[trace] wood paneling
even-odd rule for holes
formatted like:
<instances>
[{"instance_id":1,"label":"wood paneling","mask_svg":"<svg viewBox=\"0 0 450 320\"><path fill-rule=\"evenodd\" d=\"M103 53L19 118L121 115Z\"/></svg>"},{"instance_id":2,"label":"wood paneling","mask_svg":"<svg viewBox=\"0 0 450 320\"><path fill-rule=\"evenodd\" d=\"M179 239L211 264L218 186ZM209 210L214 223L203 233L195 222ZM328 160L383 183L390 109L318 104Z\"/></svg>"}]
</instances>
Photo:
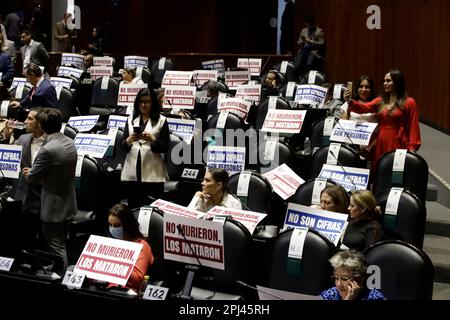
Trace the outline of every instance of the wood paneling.
<instances>
[{"instance_id":1,"label":"wood paneling","mask_svg":"<svg viewBox=\"0 0 450 320\"><path fill-rule=\"evenodd\" d=\"M367 74L373 78L381 90L383 76L390 68L399 68L405 75L408 93L417 101L421 118L450 132L450 86L449 82L450 68L450 1L442 0L324 0L307 1L297 2L298 10L297 21L304 21L304 14L314 14L317 18L318 24L324 29L327 45L327 75L330 82L342 82L353 79L362 74ZM367 30L366 21L369 16L366 12L367 6L377 4L381 9L382 30Z\"/></svg>"}]
</instances>

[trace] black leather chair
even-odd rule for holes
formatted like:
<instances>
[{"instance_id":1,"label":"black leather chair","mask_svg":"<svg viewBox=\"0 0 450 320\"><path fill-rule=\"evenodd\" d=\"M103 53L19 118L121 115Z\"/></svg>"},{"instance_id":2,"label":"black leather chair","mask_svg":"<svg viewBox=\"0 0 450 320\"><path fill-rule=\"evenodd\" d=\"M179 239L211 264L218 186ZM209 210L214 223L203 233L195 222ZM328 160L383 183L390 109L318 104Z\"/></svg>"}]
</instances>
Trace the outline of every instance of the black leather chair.
<instances>
[{"instance_id":1,"label":"black leather chair","mask_svg":"<svg viewBox=\"0 0 450 320\"><path fill-rule=\"evenodd\" d=\"M75 114L74 109L74 101L72 91L64 87L62 87L61 90L58 102L57 108L61 111L63 119L63 122L67 122L69 119L71 115Z\"/></svg>"},{"instance_id":2,"label":"black leather chair","mask_svg":"<svg viewBox=\"0 0 450 320\"><path fill-rule=\"evenodd\" d=\"M100 169L95 159L88 156L84 156L83 160L80 178L75 178L75 186L77 206L78 211L74 218L70 231L70 237L74 238L78 236L78 234L89 234L95 231L96 207L96 196L98 192ZM99 221L99 223L105 223L105 221Z\"/></svg>"},{"instance_id":3,"label":"black leather chair","mask_svg":"<svg viewBox=\"0 0 450 320\"><path fill-rule=\"evenodd\" d=\"M63 134L68 137L74 140L76 136L79 132L76 128L73 127L68 124L66 124L64 129L64 133Z\"/></svg>"},{"instance_id":4,"label":"black leather chair","mask_svg":"<svg viewBox=\"0 0 450 320\"><path fill-rule=\"evenodd\" d=\"M191 294L194 300L238 300L243 298L243 289L237 282L238 280L246 282L248 275L248 264L250 252L251 236L247 228L243 226L240 222L227 218L223 226L224 240L225 270L214 269L206 270L199 269L199 274L194 277L194 284Z\"/></svg>"},{"instance_id":5,"label":"black leather chair","mask_svg":"<svg viewBox=\"0 0 450 320\"><path fill-rule=\"evenodd\" d=\"M293 149L287 144L278 140L275 140L276 145L273 159L266 158L264 153L267 145L267 140L262 142L256 147L250 148L249 153L249 158L248 165L245 167L263 174L274 169L284 163L290 167L292 166L295 159L295 154Z\"/></svg>"},{"instance_id":6,"label":"black leather chair","mask_svg":"<svg viewBox=\"0 0 450 320\"><path fill-rule=\"evenodd\" d=\"M175 70L175 68L174 64L171 59L165 58L165 62L163 68L161 69L160 70L159 65L161 58L156 60L152 63L150 70L154 77L155 88L156 87L160 87L163 78L166 70Z\"/></svg>"},{"instance_id":7,"label":"black leather chair","mask_svg":"<svg viewBox=\"0 0 450 320\"><path fill-rule=\"evenodd\" d=\"M419 154L408 151L406 157L402 181L396 181L395 176L392 171L395 151L393 151L384 155L379 159L373 179L374 185L374 194L378 193L391 187L406 187L416 194L423 203L425 203L428 184L428 165L424 158L422 158Z\"/></svg>"},{"instance_id":8,"label":"black leather chair","mask_svg":"<svg viewBox=\"0 0 450 320\"><path fill-rule=\"evenodd\" d=\"M299 204L307 206L310 206L311 204L314 187L314 184L316 179L311 179L307 181L306 181L297 189L296 193L289 198L288 201L292 203ZM335 182L331 180L327 180L325 188L336 184Z\"/></svg>"},{"instance_id":9,"label":"black leather chair","mask_svg":"<svg viewBox=\"0 0 450 320\"><path fill-rule=\"evenodd\" d=\"M358 153L353 149L342 144L339 150L339 154L337 155L337 159L342 166L364 168L365 166L363 162L360 158ZM325 163L326 165L329 146L324 146L318 150L313 154L311 170L311 177L316 177L319 175L322 168Z\"/></svg>"},{"instance_id":10,"label":"black leather chair","mask_svg":"<svg viewBox=\"0 0 450 320\"><path fill-rule=\"evenodd\" d=\"M269 102L269 98L266 99L262 101L261 101L257 109L255 128L259 131L261 129L264 123L268 110ZM275 108L278 109L291 109L291 108L288 101L281 97L277 97L276 105Z\"/></svg>"},{"instance_id":11,"label":"black leather chair","mask_svg":"<svg viewBox=\"0 0 450 320\"><path fill-rule=\"evenodd\" d=\"M288 270L289 259L288 254L293 228L279 234L273 244L273 251L271 259L272 263L269 272L269 279L268 286L271 288L288 291L311 295L318 295L324 290L331 287L330 278L333 270L328 260L335 254L336 250L333 244L317 232L311 229L308 230L305 240L302 257L301 264Z\"/></svg>"},{"instance_id":12,"label":"black leather chair","mask_svg":"<svg viewBox=\"0 0 450 320\"><path fill-rule=\"evenodd\" d=\"M15 87L9 90L12 98L18 101L20 101L25 98L31 89L27 86L24 86L22 93L23 94L19 97L16 97L16 91L17 87Z\"/></svg>"},{"instance_id":13,"label":"black leather chair","mask_svg":"<svg viewBox=\"0 0 450 320\"><path fill-rule=\"evenodd\" d=\"M105 155L102 159L97 158L97 161L101 168L105 168L109 167L115 170L119 165L123 167L123 164L125 160L127 153L121 148L120 144L123 138L124 130L119 128L117 131L117 133L114 144L114 147L108 150ZM110 130L103 130L97 133L100 134L107 135Z\"/></svg>"},{"instance_id":14,"label":"black leather chair","mask_svg":"<svg viewBox=\"0 0 450 320\"><path fill-rule=\"evenodd\" d=\"M272 192L272 187L266 178L261 175L257 173L251 172L251 176L249 184L248 193L246 204L243 200L242 210L249 210L267 214L270 210L270 199ZM240 173L236 173L231 175L229 179L229 184L228 184L230 192L236 195L239 179Z\"/></svg>"},{"instance_id":15,"label":"black leather chair","mask_svg":"<svg viewBox=\"0 0 450 320\"><path fill-rule=\"evenodd\" d=\"M373 265L379 267L381 277L380 290L388 300L432 300L434 268L432 262L426 253L410 244L399 240L389 240L377 243L365 249L364 253L366 260L368 266Z\"/></svg>"},{"instance_id":16,"label":"black leather chair","mask_svg":"<svg viewBox=\"0 0 450 320\"><path fill-rule=\"evenodd\" d=\"M169 201L176 202L176 199L179 181L183 170L183 166L175 163L178 162L174 162L172 158L172 150L179 144L185 143L179 137L173 134L170 134L169 137L170 138L168 151L165 155L165 162L167 171L169 176L169 180L164 183L164 198Z\"/></svg>"},{"instance_id":17,"label":"black leather chair","mask_svg":"<svg viewBox=\"0 0 450 320\"><path fill-rule=\"evenodd\" d=\"M286 65L286 69L285 72L281 72L281 69L282 63L276 64L274 67L274 69L278 71L285 76L287 82L294 81L294 82L297 80L295 67L293 63L292 62L288 62Z\"/></svg>"},{"instance_id":18,"label":"black leather chair","mask_svg":"<svg viewBox=\"0 0 450 320\"><path fill-rule=\"evenodd\" d=\"M89 114L109 115L114 113L117 107L119 84L117 80L109 76L108 84L108 88L106 90L101 88L103 76L95 81L92 90L92 94L91 105L89 109Z\"/></svg>"},{"instance_id":19,"label":"black leather chair","mask_svg":"<svg viewBox=\"0 0 450 320\"><path fill-rule=\"evenodd\" d=\"M240 146L245 147L247 141L241 141L240 136L232 140L227 140L227 130L236 130L238 129L245 130L247 126L241 118L236 115L232 113L228 113L224 128L222 129L217 129L217 124L220 114L221 113L217 113L213 116L206 122L204 130L210 130L207 132L213 133L212 137L209 133L208 136L211 136L210 139L214 139L217 145L230 146Z\"/></svg>"},{"instance_id":20,"label":"black leather chair","mask_svg":"<svg viewBox=\"0 0 450 320\"><path fill-rule=\"evenodd\" d=\"M402 240L412 244L416 247L422 249L423 245L425 231L426 217L427 212L425 206L421 200L412 192L409 189L405 188L401 195L397 211L397 215L393 216L385 213L387 201L391 189L388 189L376 194L377 201L383 213L382 222L385 234L389 237Z\"/></svg>"},{"instance_id":21,"label":"black leather chair","mask_svg":"<svg viewBox=\"0 0 450 320\"><path fill-rule=\"evenodd\" d=\"M326 79L325 74L319 71L317 71L314 83L310 83L313 84L321 86L325 83ZM310 73L314 71L315 70L310 70L312 71L309 71L300 76L299 80L300 84L308 84L309 77Z\"/></svg>"},{"instance_id":22,"label":"black leather chair","mask_svg":"<svg viewBox=\"0 0 450 320\"><path fill-rule=\"evenodd\" d=\"M141 74L141 78L143 82L149 84L153 84L154 78L153 80L153 75L150 70L146 67L143 67L142 70Z\"/></svg>"},{"instance_id":23,"label":"black leather chair","mask_svg":"<svg viewBox=\"0 0 450 320\"><path fill-rule=\"evenodd\" d=\"M325 136L323 135L325 119L327 118L317 119L311 126L310 129L310 136L311 148L318 147L328 146L330 143L330 136ZM334 121L334 125L337 123L336 118Z\"/></svg>"}]
</instances>

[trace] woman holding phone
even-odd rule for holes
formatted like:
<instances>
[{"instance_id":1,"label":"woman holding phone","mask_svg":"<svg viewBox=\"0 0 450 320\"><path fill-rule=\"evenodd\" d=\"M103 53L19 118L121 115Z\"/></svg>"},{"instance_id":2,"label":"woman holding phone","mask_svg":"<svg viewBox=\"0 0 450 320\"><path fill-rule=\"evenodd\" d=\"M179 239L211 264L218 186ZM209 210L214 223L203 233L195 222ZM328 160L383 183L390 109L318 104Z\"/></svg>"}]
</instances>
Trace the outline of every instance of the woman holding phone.
<instances>
[{"instance_id":1,"label":"woman holding phone","mask_svg":"<svg viewBox=\"0 0 450 320\"><path fill-rule=\"evenodd\" d=\"M169 144L169 131L167 122L165 117L161 115L159 105L154 91L145 87L139 91L135 100L132 118L128 122L121 142L121 146L127 154L120 179L124 182L128 195L128 206L131 208L136 208L146 204L146 197L150 195L155 198L160 198L164 190L164 183L167 177L167 170L163 159L162 154L167 152Z\"/></svg>"}]
</instances>

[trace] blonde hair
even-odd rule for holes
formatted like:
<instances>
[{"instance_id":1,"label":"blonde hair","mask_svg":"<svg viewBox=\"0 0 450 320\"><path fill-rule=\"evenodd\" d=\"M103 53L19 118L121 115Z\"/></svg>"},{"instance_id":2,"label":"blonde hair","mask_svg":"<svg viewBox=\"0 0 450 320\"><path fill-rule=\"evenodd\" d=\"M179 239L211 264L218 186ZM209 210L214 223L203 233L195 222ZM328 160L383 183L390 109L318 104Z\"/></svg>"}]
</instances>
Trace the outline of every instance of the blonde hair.
<instances>
[{"instance_id":1,"label":"blonde hair","mask_svg":"<svg viewBox=\"0 0 450 320\"><path fill-rule=\"evenodd\" d=\"M356 190L351 196L351 198L356 205L362 208L366 209L367 215L368 213L371 217L375 214L381 214L380 207L377 206L377 201L374 196L372 192L368 190Z\"/></svg>"}]
</instances>

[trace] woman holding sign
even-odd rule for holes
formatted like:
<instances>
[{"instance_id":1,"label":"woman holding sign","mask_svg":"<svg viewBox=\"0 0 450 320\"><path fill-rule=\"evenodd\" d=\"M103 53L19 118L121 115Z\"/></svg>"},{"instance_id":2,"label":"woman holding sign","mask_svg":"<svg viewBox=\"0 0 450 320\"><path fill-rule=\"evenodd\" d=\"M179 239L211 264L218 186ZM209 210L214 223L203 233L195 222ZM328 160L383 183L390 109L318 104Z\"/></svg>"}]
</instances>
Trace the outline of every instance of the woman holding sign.
<instances>
[{"instance_id":1,"label":"woman holding sign","mask_svg":"<svg viewBox=\"0 0 450 320\"><path fill-rule=\"evenodd\" d=\"M324 300L384 300L386 299L380 290L374 288L372 289L367 288L366 283L366 270L367 268L364 256L360 253L353 250L343 251L337 253L329 260L334 270L332 278L335 284L335 286L322 292L321 295Z\"/></svg>"},{"instance_id":2,"label":"woman holding sign","mask_svg":"<svg viewBox=\"0 0 450 320\"><path fill-rule=\"evenodd\" d=\"M150 195L155 198L159 198L163 195L164 187L164 183L168 175L162 154L167 152L169 144L169 131L167 122L165 117L160 114L160 109L154 91L147 88L139 90L134 103L134 108L132 119L128 120L121 143L121 146L127 154L121 175L121 179L125 184L128 195L128 204L130 208L137 208L147 203L147 196Z\"/></svg>"},{"instance_id":3,"label":"woman holding sign","mask_svg":"<svg viewBox=\"0 0 450 320\"><path fill-rule=\"evenodd\" d=\"M232 196L228 191L228 173L224 169L218 168L209 168L206 172L202 184L202 191L197 191L187 208L189 208L203 212L207 212L215 206L219 206L236 209L242 209L240 201Z\"/></svg>"},{"instance_id":4,"label":"woman holding sign","mask_svg":"<svg viewBox=\"0 0 450 320\"><path fill-rule=\"evenodd\" d=\"M128 207L122 204L115 204L109 211L108 215L109 231L111 236L117 239L135 242L142 244L143 246L138 258L135 264L126 286L137 291L139 290L144 277L147 273L149 266L153 264L154 259L151 248L140 231L138 222Z\"/></svg>"},{"instance_id":5,"label":"woman holding sign","mask_svg":"<svg viewBox=\"0 0 450 320\"><path fill-rule=\"evenodd\" d=\"M376 220L381 214L380 207L377 206L377 202L372 192L368 190L357 190L350 196L350 204L348 208L349 212L349 223L345 231L342 242L345 247L361 251L367 247L383 239L383 230L381 224Z\"/></svg>"},{"instance_id":6,"label":"woman holding sign","mask_svg":"<svg viewBox=\"0 0 450 320\"><path fill-rule=\"evenodd\" d=\"M386 153L399 149L407 149L411 151L417 151L421 144L419 121L419 116L415 100L407 95L405 82L403 74L398 70L391 70L384 76L384 93L379 97L369 102L364 104L352 99L350 90L346 90L345 97L348 103L350 112L365 113L376 113L379 120L379 129L378 133L374 159L374 167L379 159Z\"/></svg>"}]
</instances>

